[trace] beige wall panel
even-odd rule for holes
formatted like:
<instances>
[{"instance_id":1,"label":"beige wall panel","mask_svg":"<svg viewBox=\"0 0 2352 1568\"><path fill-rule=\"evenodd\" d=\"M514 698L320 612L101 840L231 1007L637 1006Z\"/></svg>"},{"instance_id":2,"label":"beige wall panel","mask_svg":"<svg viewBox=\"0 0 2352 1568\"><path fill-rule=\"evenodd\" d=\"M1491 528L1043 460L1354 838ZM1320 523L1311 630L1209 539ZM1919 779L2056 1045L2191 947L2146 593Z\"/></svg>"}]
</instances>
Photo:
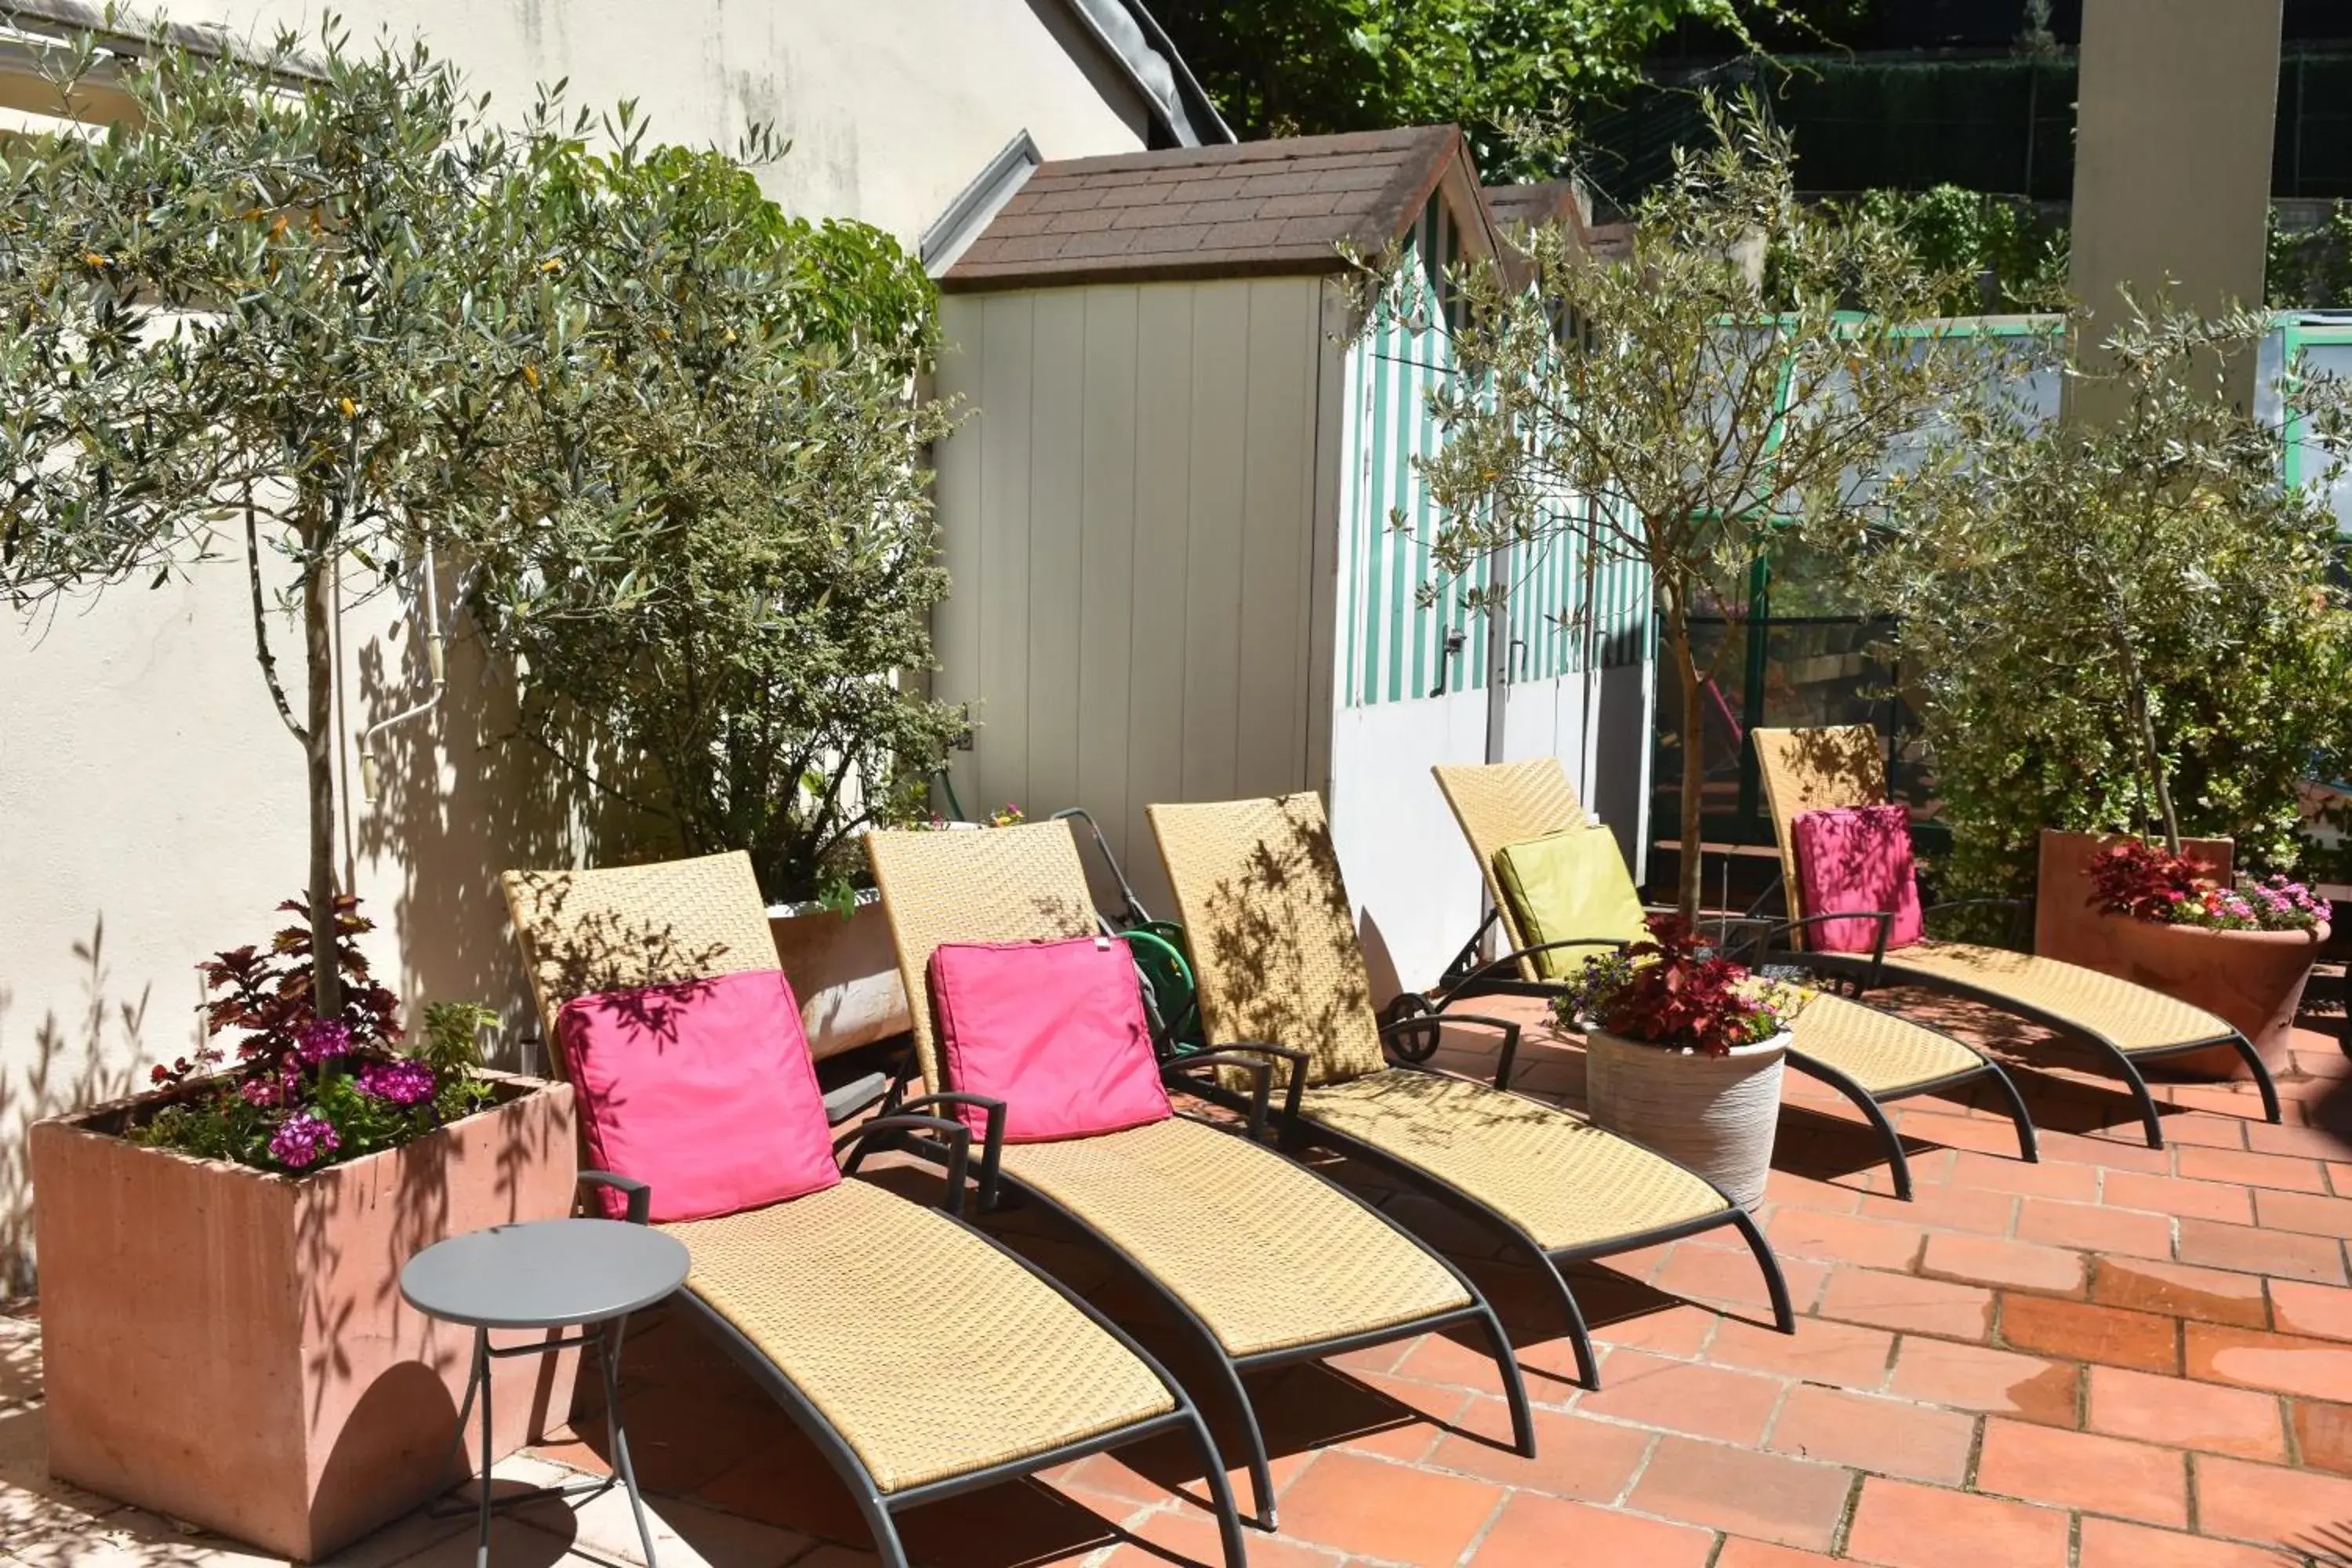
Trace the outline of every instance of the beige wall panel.
<instances>
[{"instance_id":1,"label":"beige wall panel","mask_svg":"<svg viewBox=\"0 0 2352 1568\"><path fill-rule=\"evenodd\" d=\"M1185 562L1182 800L1230 798L1235 792L1241 659L1242 551L1246 448L1251 417L1249 399L1250 283L1236 279L1195 285L1192 355L1192 437Z\"/></svg>"},{"instance_id":2,"label":"beige wall panel","mask_svg":"<svg viewBox=\"0 0 2352 1568\"><path fill-rule=\"evenodd\" d=\"M941 300L942 351L936 375L936 394L960 405L963 422L934 452L940 558L949 576L948 596L933 612L934 647L939 668L931 684L935 697L943 701L969 705L977 701L982 609L981 598L982 530L975 524L985 458L986 432L978 416L985 345L983 331L985 301L980 298L950 296ZM950 753L949 775L961 801L976 804L980 781L976 750ZM961 510L960 526L950 524L950 512Z\"/></svg>"},{"instance_id":3,"label":"beige wall panel","mask_svg":"<svg viewBox=\"0 0 2352 1568\"><path fill-rule=\"evenodd\" d=\"M1152 591L1137 580L1139 339L1139 289L1128 285L1084 289L1086 307L1084 373L1085 440L1082 461L1080 568L1076 794L1073 803L1086 806L1115 845L1125 845L1133 717L1130 684L1138 662L1152 656L1134 644L1137 605ZM1140 872L1129 865L1130 882Z\"/></svg>"},{"instance_id":4,"label":"beige wall panel","mask_svg":"<svg viewBox=\"0 0 2352 1568\"><path fill-rule=\"evenodd\" d=\"M1247 423L1243 473L1236 794L1244 797L1286 793L1305 784L1307 688L1303 675L1309 634L1308 605L1319 303L1317 279L1271 279L1249 285L1250 331L1247 345Z\"/></svg>"},{"instance_id":5,"label":"beige wall panel","mask_svg":"<svg viewBox=\"0 0 2352 1568\"><path fill-rule=\"evenodd\" d=\"M1082 487L1086 435L1085 368L1086 301L1082 290L1041 291L1035 298L1033 342L1028 617L1027 794L1015 797L1025 807L1034 800L1072 804L1077 790L1081 644Z\"/></svg>"},{"instance_id":6,"label":"beige wall panel","mask_svg":"<svg viewBox=\"0 0 2352 1568\"><path fill-rule=\"evenodd\" d=\"M976 730L975 760L980 798L962 801L968 812L982 814L1003 802L1028 800L1027 753L1029 542L1032 518L1030 446L1035 389L1032 378L1035 295L1009 293L987 300L982 320L983 362L977 424L982 445L981 484L980 654L973 713Z\"/></svg>"}]
</instances>

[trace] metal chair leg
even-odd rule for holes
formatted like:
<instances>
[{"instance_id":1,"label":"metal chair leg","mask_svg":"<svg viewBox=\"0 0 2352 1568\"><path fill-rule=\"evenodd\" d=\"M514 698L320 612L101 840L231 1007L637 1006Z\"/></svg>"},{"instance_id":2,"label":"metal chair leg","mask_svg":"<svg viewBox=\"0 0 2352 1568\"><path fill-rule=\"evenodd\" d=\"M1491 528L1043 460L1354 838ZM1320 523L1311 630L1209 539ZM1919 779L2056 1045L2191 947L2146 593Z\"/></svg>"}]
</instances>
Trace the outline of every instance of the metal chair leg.
<instances>
[{"instance_id":1,"label":"metal chair leg","mask_svg":"<svg viewBox=\"0 0 2352 1568\"><path fill-rule=\"evenodd\" d=\"M1561 1272L1549 1257L1538 1247L1533 1249L1540 1268L1550 1280L1567 1313L1572 1347L1578 1367L1579 1380L1588 1390L1597 1391L1601 1385L1596 1356L1583 1315Z\"/></svg>"},{"instance_id":2,"label":"metal chair leg","mask_svg":"<svg viewBox=\"0 0 2352 1568\"><path fill-rule=\"evenodd\" d=\"M1730 1218L1748 1242L1764 1273L1778 1330L1792 1335L1796 1331L1794 1313L1785 1279L1776 1258L1753 1217L1746 1210L1735 1208Z\"/></svg>"},{"instance_id":3,"label":"metal chair leg","mask_svg":"<svg viewBox=\"0 0 2352 1568\"><path fill-rule=\"evenodd\" d=\"M1197 1408L1189 1410L1192 1429L1204 1463L1204 1480L1216 1518L1226 1568L1246 1568L1246 1551L1242 1523L1221 1455Z\"/></svg>"},{"instance_id":4,"label":"metal chair leg","mask_svg":"<svg viewBox=\"0 0 2352 1568\"><path fill-rule=\"evenodd\" d=\"M1262 1430L1238 1371L1218 1347L1213 1347L1208 1359L1223 1377L1240 1424L1246 1450L1255 1513L1251 1522L1270 1533L1277 1530L1275 1489Z\"/></svg>"},{"instance_id":5,"label":"metal chair leg","mask_svg":"<svg viewBox=\"0 0 2352 1568\"><path fill-rule=\"evenodd\" d=\"M1517 1451L1530 1459L1536 1455L1536 1437L1525 1384L1513 1349L1496 1314L1489 1304L1479 1314L1492 1346L1511 1416Z\"/></svg>"},{"instance_id":6,"label":"metal chair leg","mask_svg":"<svg viewBox=\"0 0 2352 1568\"><path fill-rule=\"evenodd\" d=\"M911 1568L889 1510L876 1496L859 1495L855 1498L874 1541L875 1551L884 1568Z\"/></svg>"},{"instance_id":7,"label":"metal chair leg","mask_svg":"<svg viewBox=\"0 0 2352 1568\"><path fill-rule=\"evenodd\" d=\"M1998 1064L1988 1058L1986 1063L1991 1078L2008 1102L2019 1138L2021 1161L2024 1163L2039 1163L2038 1133L2021 1092L2009 1074Z\"/></svg>"},{"instance_id":8,"label":"metal chair leg","mask_svg":"<svg viewBox=\"0 0 2352 1568\"><path fill-rule=\"evenodd\" d=\"M2249 1065L2263 1103L2266 1121L2273 1124L2281 1123L2283 1113L2274 1081L2267 1066L2252 1042L2242 1032L2233 1036L2231 1045ZM2347 1039L2352 1039L2352 1034L2347 1034Z\"/></svg>"},{"instance_id":9,"label":"metal chair leg","mask_svg":"<svg viewBox=\"0 0 2352 1568\"><path fill-rule=\"evenodd\" d=\"M1832 1087L1853 1103L1876 1131L1887 1151L1896 1199L1908 1202L1914 1195L1913 1178L1900 1137L1879 1102L1852 1077L1816 1059L1791 1051L1788 1065Z\"/></svg>"}]
</instances>

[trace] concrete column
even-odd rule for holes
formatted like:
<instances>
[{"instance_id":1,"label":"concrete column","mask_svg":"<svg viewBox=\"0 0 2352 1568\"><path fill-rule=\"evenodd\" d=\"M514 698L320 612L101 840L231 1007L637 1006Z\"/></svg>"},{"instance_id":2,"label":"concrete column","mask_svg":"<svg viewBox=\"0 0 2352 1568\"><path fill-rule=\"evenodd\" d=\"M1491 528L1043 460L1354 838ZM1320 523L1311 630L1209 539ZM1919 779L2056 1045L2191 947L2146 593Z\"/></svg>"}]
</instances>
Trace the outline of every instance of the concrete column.
<instances>
[{"instance_id":1,"label":"concrete column","mask_svg":"<svg viewBox=\"0 0 2352 1568\"><path fill-rule=\"evenodd\" d=\"M2103 335L2121 310L2120 287L2147 300L2169 281L2174 301L2206 312L2262 302L2284 0L2085 0L2081 48L2072 241L2072 289L2094 318L2089 331ZM2084 388L2074 415L2097 418L2097 388ZM2252 365L2238 366L2233 396L2251 396Z\"/></svg>"}]
</instances>

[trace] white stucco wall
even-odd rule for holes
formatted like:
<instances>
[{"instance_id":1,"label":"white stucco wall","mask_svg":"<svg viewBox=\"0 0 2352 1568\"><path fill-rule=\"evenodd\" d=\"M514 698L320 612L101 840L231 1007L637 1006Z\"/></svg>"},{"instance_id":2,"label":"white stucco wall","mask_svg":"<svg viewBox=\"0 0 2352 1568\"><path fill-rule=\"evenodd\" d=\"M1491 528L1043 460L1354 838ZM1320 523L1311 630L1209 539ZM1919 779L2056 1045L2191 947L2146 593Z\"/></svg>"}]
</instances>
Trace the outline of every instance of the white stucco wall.
<instances>
[{"instance_id":1,"label":"white stucco wall","mask_svg":"<svg viewBox=\"0 0 2352 1568\"><path fill-rule=\"evenodd\" d=\"M196 961L215 949L264 940L305 875L301 759L271 710L255 664L242 565L232 558L156 592L133 584L32 626L0 615L0 1294L25 1279L31 1235L23 1130L37 1119L124 1091L195 1041ZM573 102L602 106L633 95L663 139L731 146L750 121L770 119L795 149L761 178L792 211L868 219L910 241L1014 133L1025 127L1049 158L1130 150L1142 144L1142 113L1048 0L893 0L862 6L832 0L623 5L605 0L368 0L339 8L355 35L415 30L464 66L504 116L527 110L537 81L569 75ZM423 660L407 605L383 597L343 615L343 848L348 877L382 928L369 950L412 1010L429 999L481 999L530 1017L495 879L504 867L569 859L576 841L563 789L500 739L505 683L488 679L461 621L446 706L388 742L383 804L362 805L352 741L360 730L424 694ZM191 0L171 16L254 31L306 17L301 8ZM279 626L278 658L299 682L299 644Z\"/></svg>"}]
</instances>

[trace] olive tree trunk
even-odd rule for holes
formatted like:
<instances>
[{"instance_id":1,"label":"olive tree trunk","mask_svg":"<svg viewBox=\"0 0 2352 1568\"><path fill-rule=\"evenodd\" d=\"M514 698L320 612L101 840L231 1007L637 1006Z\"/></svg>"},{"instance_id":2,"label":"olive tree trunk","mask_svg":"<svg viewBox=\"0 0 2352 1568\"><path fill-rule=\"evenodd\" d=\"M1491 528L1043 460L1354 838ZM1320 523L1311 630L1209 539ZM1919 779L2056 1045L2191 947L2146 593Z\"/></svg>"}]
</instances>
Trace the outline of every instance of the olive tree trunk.
<instances>
[{"instance_id":1,"label":"olive tree trunk","mask_svg":"<svg viewBox=\"0 0 2352 1568\"><path fill-rule=\"evenodd\" d=\"M331 555L323 549L310 552L301 583L305 658L308 681L304 745L307 767L309 836L308 898L313 952L313 1001L317 1016L330 1019L340 1013L339 927L334 882L335 784L333 773L335 733L333 710L334 653L331 626L333 587Z\"/></svg>"},{"instance_id":2,"label":"olive tree trunk","mask_svg":"<svg viewBox=\"0 0 2352 1568\"><path fill-rule=\"evenodd\" d=\"M1679 795L1677 910L1685 922L1695 925L1698 918L1703 878L1700 842L1705 768L1700 730L1701 679L1692 647L1687 605L1680 591L1662 585L1661 597L1667 642L1673 654L1681 698L1680 746L1682 765Z\"/></svg>"}]
</instances>

